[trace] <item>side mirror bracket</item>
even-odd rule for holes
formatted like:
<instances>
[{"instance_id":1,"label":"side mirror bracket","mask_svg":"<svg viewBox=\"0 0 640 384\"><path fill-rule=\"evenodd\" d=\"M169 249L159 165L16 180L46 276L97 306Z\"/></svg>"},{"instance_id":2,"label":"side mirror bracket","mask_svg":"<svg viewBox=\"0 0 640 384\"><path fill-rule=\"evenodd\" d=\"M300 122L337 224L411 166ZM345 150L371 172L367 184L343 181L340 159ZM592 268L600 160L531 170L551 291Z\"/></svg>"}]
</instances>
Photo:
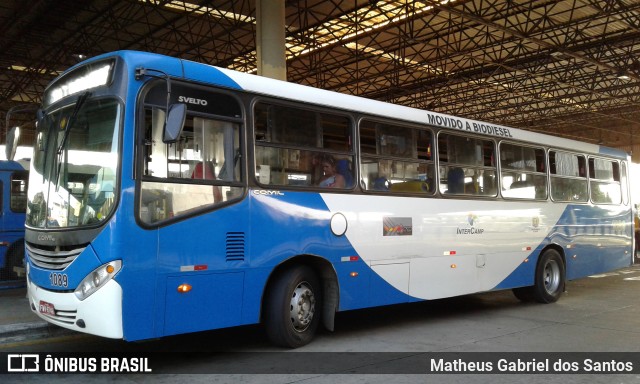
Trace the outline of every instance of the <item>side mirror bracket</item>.
<instances>
[{"instance_id":1,"label":"side mirror bracket","mask_svg":"<svg viewBox=\"0 0 640 384\"><path fill-rule=\"evenodd\" d=\"M165 79L167 89L166 110L166 117L163 130L163 142L167 144L171 144L176 142L180 136L182 132L186 118L186 112L187 108L186 104L170 104L171 86L171 80L168 74L162 71L150 68L139 67L135 69L135 79L140 80L145 76Z\"/></svg>"}]
</instances>

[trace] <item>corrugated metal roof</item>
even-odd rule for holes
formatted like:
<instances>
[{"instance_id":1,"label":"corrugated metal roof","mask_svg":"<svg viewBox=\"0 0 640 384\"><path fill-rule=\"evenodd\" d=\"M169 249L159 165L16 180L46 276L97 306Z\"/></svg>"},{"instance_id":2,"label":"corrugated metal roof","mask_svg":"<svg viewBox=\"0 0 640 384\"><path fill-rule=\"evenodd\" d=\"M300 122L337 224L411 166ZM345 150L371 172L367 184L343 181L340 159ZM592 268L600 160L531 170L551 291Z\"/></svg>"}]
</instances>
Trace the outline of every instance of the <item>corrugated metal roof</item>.
<instances>
[{"instance_id":1,"label":"corrugated metal roof","mask_svg":"<svg viewBox=\"0 0 640 384\"><path fill-rule=\"evenodd\" d=\"M286 50L289 81L498 124L614 146L640 142L640 1L552 0L422 0L374 0L349 2L334 0L287 0L286 5ZM91 56L118 49L135 49L161 53L253 73L256 67L255 20L255 0L199 1L157 0L36 0L27 2L11 0L0 3L0 99L0 116L13 106L27 102L39 102L44 86L60 71L76 63L81 55ZM627 80L619 79L621 73L630 76Z\"/></svg>"}]
</instances>

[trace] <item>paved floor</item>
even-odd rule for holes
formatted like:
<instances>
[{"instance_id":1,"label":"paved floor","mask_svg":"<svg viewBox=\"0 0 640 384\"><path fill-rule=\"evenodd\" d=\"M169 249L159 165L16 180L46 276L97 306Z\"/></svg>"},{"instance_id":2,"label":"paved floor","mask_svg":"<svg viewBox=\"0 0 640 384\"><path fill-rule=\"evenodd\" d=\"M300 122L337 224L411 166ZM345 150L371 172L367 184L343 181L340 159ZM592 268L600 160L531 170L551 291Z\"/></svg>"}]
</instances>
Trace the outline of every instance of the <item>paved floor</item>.
<instances>
[{"instance_id":1,"label":"paved floor","mask_svg":"<svg viewBox=\"0 0 640 384\"><path fill-rule=\"evenodd\" d=\"M0 347L4 344L12 343L34 339L40 339L44 337L62 335L70 332L59 327L49 324L37 316L30 310L28 301L26 297L26 288L20 284L10 284L6 283L0 286Z\"/></svg>"},{"instance_id":2,"label":"paved floor","mask_svg":"<svg viewBox=\"0 0 640 384\"><path fill-rule=\"evenodd\" d=\"M636 361L640 373L640 266L636 265L619 271L568 282L566 294L556 303L547 305L518 302L509 291L480 294L448 299L341 313L337 316L335 333L321 332L314 342L302 348L284 353L268 343L259 327L243 327L172 337L140 343L129 343L90 336L73 337L71 341L44 341L38 344L20 342L20 337L29 338L38 333L29 330L0 334L0 352L22 353L37 352L97 352L138 353L173 352L172 359L162 366L163 375L141 376L127 376L126 381L189 382L312 383L447 383L451 382L468 383L640 383L640 374L554 375L407 375L362 375L372 363L351 365L347 359L354 357L339 353L357 353L355 359L374 358L386 364L409 362L413 359L423 360L434 353L477 352L476 357L494 352L512 354L535 352L551 357L556 353L581 353L622 352ZM0 329L29 324L42 333L38 337L45 339L52 330L29 311L23 289L0 291ZM258 370L281 372L301 361L290 353L302 355L302 361L308 358L325 365L315 374L304 372L297 375L272 375L241 373ZM80 382L88 378L82 375L63 375L60 381ZM32 377L12 374L10 382L28 383ZM226 375L186 375L195 371L206 373L226 372ZM182 352L207 352L194 362L194 355ZM329 356L345 356L334 366ZM401 367L399 372L412 373L413 369ZM101 381L110 382L111 377L101 376ZM407 353L406 358L395 353Z\"/></svg>"}]
</instances>

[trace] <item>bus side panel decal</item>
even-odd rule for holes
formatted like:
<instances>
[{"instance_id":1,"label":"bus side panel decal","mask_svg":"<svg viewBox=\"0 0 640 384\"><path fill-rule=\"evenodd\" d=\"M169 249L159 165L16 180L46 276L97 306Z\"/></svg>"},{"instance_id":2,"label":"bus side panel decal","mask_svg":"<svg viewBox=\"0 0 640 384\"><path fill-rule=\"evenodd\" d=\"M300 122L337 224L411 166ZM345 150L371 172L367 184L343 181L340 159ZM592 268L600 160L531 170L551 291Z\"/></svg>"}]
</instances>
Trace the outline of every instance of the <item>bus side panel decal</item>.
<instances>
[{"instance_id":1,"label":"bus side panel decal","mask_svg":"<svg viewBox=\"0 0 640 384\"><path fill-rule=\"evenodd\" d=\"M493 289L520 267L536 247L545 242L567 205L546 203L534 205L525 202L477 201L450 199L421 199L392 196L354 196L334 194L321 194L332 212L342 212L349 221L346 236L360 257L383 279L400 291L420 299L433 299L489 290ZM412 217L412 236L386 236L379 230L386 217ZM398 276L399 268L379 267L383 264L397 264L408 263L409 272L404 279ZM372 287L372 296L378 294Z\"/></svg>"}]
</instances>

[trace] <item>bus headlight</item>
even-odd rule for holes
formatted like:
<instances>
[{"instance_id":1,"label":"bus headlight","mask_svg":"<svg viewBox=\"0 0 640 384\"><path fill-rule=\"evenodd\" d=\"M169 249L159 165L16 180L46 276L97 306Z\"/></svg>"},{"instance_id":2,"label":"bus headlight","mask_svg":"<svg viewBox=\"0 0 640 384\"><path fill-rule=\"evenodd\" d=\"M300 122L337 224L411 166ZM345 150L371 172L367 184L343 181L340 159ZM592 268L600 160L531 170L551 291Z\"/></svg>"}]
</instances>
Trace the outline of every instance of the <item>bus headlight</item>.
<instances>
[{"instance_id":1,"label":"bus headlight","mask_svg":"<svg viewBox=\"0 0 640 384\"><path fill-rule=\"evenodd\" d=\"M88 297L103 286L114 277L116 273L121 269L122 261L120 260L116 260L103 265L94 270L83 279L74 292L77 298L82 301Z\"/></svg>"}]
</instances>

